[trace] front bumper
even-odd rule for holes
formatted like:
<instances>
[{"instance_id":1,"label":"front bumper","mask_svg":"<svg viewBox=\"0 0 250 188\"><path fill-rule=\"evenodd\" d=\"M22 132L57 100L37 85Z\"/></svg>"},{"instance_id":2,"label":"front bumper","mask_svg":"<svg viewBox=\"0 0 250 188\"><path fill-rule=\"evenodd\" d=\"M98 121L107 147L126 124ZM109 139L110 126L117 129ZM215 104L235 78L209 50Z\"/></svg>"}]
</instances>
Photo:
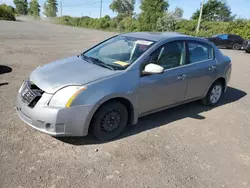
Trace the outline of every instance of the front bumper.
<instances>
[{"instance_id":1,"label":"front bumper","mask_svg":"<svg viewBox=\"0 0 250 188\"><path fill-rule=\"evenodd\" d=\"M243 50L250 50L250 43L246 43L248 44L243 44Z\"/></svg>"},{"instance_id":2,"label":"front bumper","mask_svg":"<svg viewBox=\"0 0 250 188\"><path fill-rule=\"evenodd\" d=\"M59 108L51 107L47 105L52 95L44 93L41 98L35 106L35 107L31 108L27 105L21 100L20 89L18 93L16 104L16 109L17 113L21 120L35 129L45 133L56 137L59 136L86 136L88 132L89 123L88 119L92 107L91 105L87 105L68 108Z\"/></svg>"}]
</instances>

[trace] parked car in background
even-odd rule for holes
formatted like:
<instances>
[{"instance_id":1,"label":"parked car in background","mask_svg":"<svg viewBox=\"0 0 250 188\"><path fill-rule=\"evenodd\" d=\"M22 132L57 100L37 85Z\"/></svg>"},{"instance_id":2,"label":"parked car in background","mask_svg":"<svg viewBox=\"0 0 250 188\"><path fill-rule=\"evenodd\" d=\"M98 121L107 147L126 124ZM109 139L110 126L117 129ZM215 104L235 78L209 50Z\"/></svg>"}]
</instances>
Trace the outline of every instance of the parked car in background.
<instances>
[{"instance_id":1,"label":"parked car in background","mask_svg":"<svg viewBox=\"0 0 250 188\"><path fill-rule=\"evenodd\" d=\"M231 59L223 54L216 46L207 40L174 33L156 33L141 32L137 33L128 33L115 36L106 40L84 52L80 55L71 57L40 66L33 71L30 76L22 85L18 92L16 108L19 117L29 125L38 130L54 136L86 136L90 130L99 140L107 140L112 139L120 134L128 124L136 124L140 117L171 107L197 100L201 100L204 105L214 106L219 102L227 87L231 74Z\"/></svg>"},{"instance_id":2,"label":"parked car in background","mask_svg":"<svg viewBox=\"0 0 250 188\"><path fill-rule=\"evenodd\" d=\"M248 53L250 53L250 40L246 40L243 44L243 49Z\"/></svg>"},{"instance_id":3,"label":"parked car in background","mask_svg":"<svg viewBox=\"0 0 250 188\"><path fill-rule=\"evenodd\" d=\"M232 49L236 50L240 50L242 47L242 43L243 45L244 40L241 36L230 34L217 34L219 35L215 35L211 37L205 38L208 40L212 42L217 46L219 47Z\"/></svg>"}]
</instances>

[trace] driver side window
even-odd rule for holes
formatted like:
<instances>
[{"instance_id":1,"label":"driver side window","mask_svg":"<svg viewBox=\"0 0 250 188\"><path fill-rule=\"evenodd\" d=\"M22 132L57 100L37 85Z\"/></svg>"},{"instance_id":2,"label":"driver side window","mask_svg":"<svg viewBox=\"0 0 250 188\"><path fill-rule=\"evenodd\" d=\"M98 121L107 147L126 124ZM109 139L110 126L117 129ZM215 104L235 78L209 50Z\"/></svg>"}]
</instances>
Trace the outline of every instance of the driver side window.
<instances>
[{"instance_id":1,"label":"driver side window","mask_svg":"<svg viewBox=\"0 0 250 188\"><path fill-rule=\"evenodd\" d=\"M157 64L163 67L165 70L181 66L185 64L186 55L185 42L183 41L173 41L175 42L171 42L167 43L161 47L151 54L150 58L149 63L152 63Z\"/></svg>"},{"instance_id":2,"label":"driver side window","mask_svg":"<svg viewBox=\"0 0 250 188\"><path fill-rule=\"evenodd\" d=\"M228 35L224 34L225 35L220 35L217 37L223 40L227 40L228 39Z\"/></svg>"}]
</instances>

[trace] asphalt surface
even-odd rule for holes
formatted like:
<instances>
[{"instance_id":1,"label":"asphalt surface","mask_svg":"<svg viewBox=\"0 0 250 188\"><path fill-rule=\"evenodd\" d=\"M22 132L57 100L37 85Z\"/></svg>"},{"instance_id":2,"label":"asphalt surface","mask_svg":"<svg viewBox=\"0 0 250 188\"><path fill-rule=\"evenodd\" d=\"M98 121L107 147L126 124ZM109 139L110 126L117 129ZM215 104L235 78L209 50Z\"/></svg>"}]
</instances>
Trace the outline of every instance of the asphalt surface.
<instances>
[{"instance_id":1,"label":"asphalt surface","mask_svg":"<svg viewBox=\"0 0 250 188\"><path fill-rule=\"evenodd\" d=\"M237 188L250 187L250 96L250 55L240 51L234 51L228 50L223 52L231 57L233 62L233 71L230 86L219 106L212 109L204 107L197 102L171 109L142 118L137 125L130 128L120 137L114 141L106 143L99 143L90 136L83 138L71 138L57 139L36 131L19 120L14 109L16 96L22 81L28 77L31 71L39 65L58 59L77 54L101 40L113 35L113 33L54 25L49 23L35 22L12 22L0 21L0 187L23 188L45 187L52 188L86 187L91 188L120 188L124 187L151 188L175 187L196 188L216 188L220 187Z\"/></svg>"}]
</instances>

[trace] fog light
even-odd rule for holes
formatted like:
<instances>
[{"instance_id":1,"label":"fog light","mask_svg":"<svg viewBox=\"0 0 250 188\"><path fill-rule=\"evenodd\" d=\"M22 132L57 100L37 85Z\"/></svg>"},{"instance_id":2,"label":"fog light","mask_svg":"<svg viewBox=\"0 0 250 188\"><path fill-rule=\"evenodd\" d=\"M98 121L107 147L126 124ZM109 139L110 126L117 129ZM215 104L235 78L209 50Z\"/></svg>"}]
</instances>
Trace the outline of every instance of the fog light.
<instances>
[{"instance_id":1,"label":"fog light","mask_svg":"<svg viewBox=\"0 0 250 188\"><path fill-rule=\"evenodd\" d=\"M50 123L46 123L45 127L46 125L46 129L50 129L51 128L51 124Z\"/></svg>"},{"instance_id":2,"label":"fog light","mask_svg":"<svg viewBox=\"0 0 250 188\"><path fill-rule=\"evenodd\" d=\"M44 123L46 124L44 125L46 130L50 132L54 132L55 130L55 124L48 123Z\"/></svg>"}]
</instances>

